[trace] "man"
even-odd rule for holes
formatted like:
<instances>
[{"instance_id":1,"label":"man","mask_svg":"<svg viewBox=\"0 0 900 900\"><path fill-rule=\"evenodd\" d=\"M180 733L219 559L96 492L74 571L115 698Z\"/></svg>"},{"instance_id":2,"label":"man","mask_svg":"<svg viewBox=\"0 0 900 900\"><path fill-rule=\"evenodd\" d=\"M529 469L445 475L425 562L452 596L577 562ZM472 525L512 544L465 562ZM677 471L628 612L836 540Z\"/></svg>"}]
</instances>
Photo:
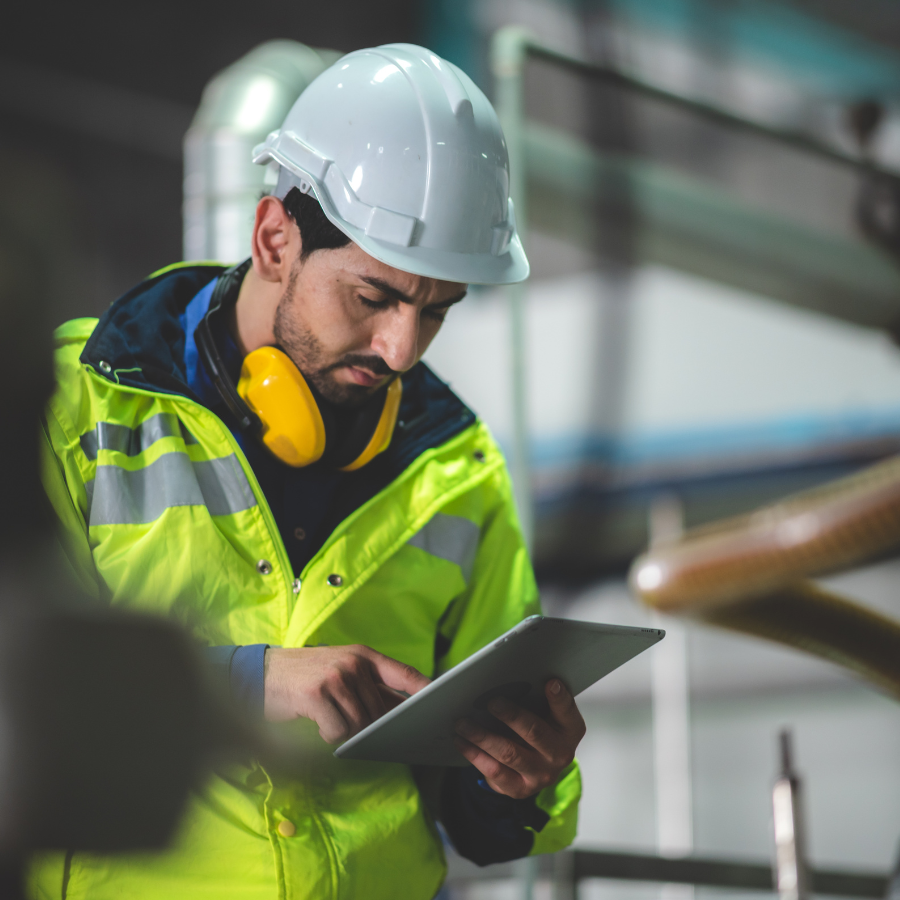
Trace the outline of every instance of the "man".
<instances>
[{"instance_id":1,"label":"man","mask_svg":"<svg viewBox=\"0 0 900 900\"><path fill-rule=\"evenodd\" d=\"M45 482L65 531L68 556L84 584L109 602L162 612L183 620L219 661L239 703L272 722L312 722L327 743L351 737L390 707L539 608L535 584L514 512L506 468L485 426L419 361L451 306L464 298L467 282L509 283L529 274L508 201L508 162L499 123L486 98L464 74L421 47L394 45L349 54L308 87L283 124L255 154L277 176L276 190L257 205L250 260L240 266L186 265L164 269L120 298L100 320L75 320L58 329L58 387L45 420ZM285 777L254 762L218 774L191 805L175 849L162 855L114 859L67 854L36 867L33 893L46 897L431 898L446 872L441 842L422 794L433 788L432 806L458 850L480 864L560 849L573 839L581 784L573 757L585 725L566 686L554 679L545 686L550 713L545 720L499 697L489 708L519 739L460 721L458 747L472 767L415 773L403 765L337 761L321 741L309 746L305 773Z\"/></svg>"}]
</instances>

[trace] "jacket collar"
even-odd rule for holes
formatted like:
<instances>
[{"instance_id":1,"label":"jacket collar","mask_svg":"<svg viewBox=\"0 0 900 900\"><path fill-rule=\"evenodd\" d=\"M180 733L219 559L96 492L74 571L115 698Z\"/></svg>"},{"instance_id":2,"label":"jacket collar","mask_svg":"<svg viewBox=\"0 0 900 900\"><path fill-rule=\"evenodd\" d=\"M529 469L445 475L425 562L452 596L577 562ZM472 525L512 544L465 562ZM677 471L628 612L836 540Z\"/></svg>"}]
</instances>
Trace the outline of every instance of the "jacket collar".
<instances>
[{"instance_id":1,"label":"jacket collar","mask_svg":"<svg viewBox=\"0 0 900 900\"><path fill-rule=\"evenodd\" d=\"M81 355L81 362L92 367L98 375L114 383L155 392L176 394L201 402L188 385L185 368L185 336L179 317L200 290L227 268L218 264L178 264L154 274L115 301L99 321ZM394 472L400 472L421 453L445 442L474 423L476 416L424 363L420 363L403 376L403 397L393 441L382 462Z\"/></svg>"}]
</instances>

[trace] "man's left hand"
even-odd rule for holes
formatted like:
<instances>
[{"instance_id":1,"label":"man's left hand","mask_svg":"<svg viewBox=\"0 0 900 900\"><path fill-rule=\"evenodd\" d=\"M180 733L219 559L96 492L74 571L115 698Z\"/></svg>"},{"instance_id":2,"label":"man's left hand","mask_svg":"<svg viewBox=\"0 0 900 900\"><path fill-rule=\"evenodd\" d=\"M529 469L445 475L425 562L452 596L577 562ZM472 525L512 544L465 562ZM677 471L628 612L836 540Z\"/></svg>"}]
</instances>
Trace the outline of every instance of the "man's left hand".
<instances>
[{"instance_id":1,"label":"man's left hand","mask_svg":"<svg viewBox=\"0 0 900 900\"><path fill-rule=\"evenodd\" d=\"M562 772L573 760L576 748L586 731L585 724L572 695L559 679L551 679L544 687L549 706L549 716L545 719L505 698L495 698L488 705L488 710L517 734L519 741L489 731L468 719L461 719L456 726L457 737L455 743L461 754L483 774L489 786L497 792L518 799L530 797L556 782Z\"/></svg>"}]
</instances>

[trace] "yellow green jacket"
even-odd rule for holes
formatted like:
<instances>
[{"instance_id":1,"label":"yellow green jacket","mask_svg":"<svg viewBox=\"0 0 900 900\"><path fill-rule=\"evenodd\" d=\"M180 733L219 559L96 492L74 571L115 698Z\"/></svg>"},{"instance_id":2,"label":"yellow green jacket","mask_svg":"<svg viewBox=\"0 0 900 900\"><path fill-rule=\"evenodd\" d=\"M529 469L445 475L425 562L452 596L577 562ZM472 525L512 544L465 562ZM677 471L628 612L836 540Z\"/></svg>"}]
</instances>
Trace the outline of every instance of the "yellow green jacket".
<instances>
[{"instance_id":1,"label":"yellow green jacket","mask_svg":"<svg viewBox=\"0 0 900 900\"><path fill-rule=\"evenodd\" d=\"M517 521L503 457L485 425L470 415L447 432L451 435L415 456L388 486L342 522L301 573L293 572L268 504L241 449L225 424L178 385L178 336L169 329L138 340L128 318L143 304L161 303L176 314L222 267L189 265L161 271L118 301L102 319L76 319L56 330L57 387L43 421L45 486L60 521L67 560L80 584L99 601L176 618L204 645L268 644L289 647L362 643L433 676L451 667L539 608L535 581ZM446 869L441 840L409 767L397 764L340 761L300 723L297 730L309 753L309 769L300 777L276 776L254 762L218 773L191 800L174 847L163 853L114 857L54 853L35 862L29 886L34 897L101 900L116 898L315 898L319 900L428 900L439 890ZM536 802L550 819L535 835L531 853L553 852L569 845L575 833L581 779L574 763L555 786L542 791ZM288 838L278 828L285 819L296 827Z\"/></svg>"}]
</instances>

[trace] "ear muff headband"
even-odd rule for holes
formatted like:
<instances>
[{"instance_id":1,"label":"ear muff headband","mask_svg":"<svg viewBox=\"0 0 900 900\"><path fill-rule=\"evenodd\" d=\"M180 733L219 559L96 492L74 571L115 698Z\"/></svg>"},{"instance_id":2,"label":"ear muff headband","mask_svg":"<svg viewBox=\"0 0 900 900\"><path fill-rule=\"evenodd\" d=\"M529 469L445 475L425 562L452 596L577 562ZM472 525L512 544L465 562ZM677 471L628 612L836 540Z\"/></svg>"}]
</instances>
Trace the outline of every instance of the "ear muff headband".
<instances>
[{"instance_id":1,"label":"ear muff headband","mask_svg":"<svg viewBox=\"0 0 900 900\"><path fill-rule=\"evenodd\" d=\"M218 313L226 303L236 303L241 283L252 262L249 259L243 263L228 269L220 275L215 286L206 315L202 319L195 330L194 337L199 355L223 401L238 423L240 429L256 434L260 433L262 424L257 416L248 408L231 383L212 334L210 323L212 317Z\"/></svg>"},{"instance_id":2,"label":"ear muff headband","mask_svg":"<svg viewBox=\"0 0 900 900\"><path fill-rule=\"evenodd\" d=\"M332 416L324 417L315 395L300 371L283 351L271 346L262 347L246 355L237 388L230 381L212 335L209 319L230 303L236 302L241 282L250 265L249 260L222 273L213 292L208 312L195 330L195 339L200 356L221 396L242 429L255 434L275 457L293 467L303 467L319 460L334 441L333 428L327 425ZM398 377L387 388L381 401L381 408L374 431L364 431L361 438L367 442L354 459L352 445L359 439L355 437L345 449L353 461L339 467L341 471L353 471L362 467L389 446L397 420L402 393L402 381ZM358 422L357 432L366 427L364 419ZM375 410L361 410L361 415L370 416Z\"/></svg>"}]
</instances>

